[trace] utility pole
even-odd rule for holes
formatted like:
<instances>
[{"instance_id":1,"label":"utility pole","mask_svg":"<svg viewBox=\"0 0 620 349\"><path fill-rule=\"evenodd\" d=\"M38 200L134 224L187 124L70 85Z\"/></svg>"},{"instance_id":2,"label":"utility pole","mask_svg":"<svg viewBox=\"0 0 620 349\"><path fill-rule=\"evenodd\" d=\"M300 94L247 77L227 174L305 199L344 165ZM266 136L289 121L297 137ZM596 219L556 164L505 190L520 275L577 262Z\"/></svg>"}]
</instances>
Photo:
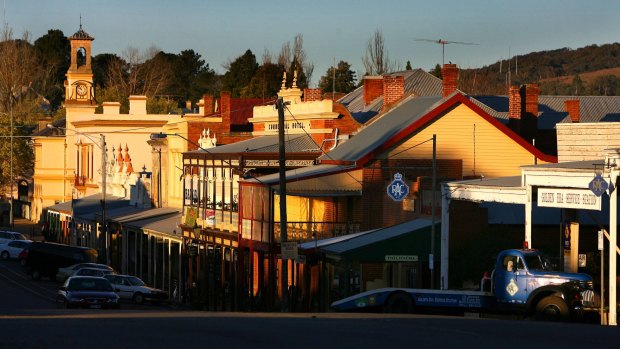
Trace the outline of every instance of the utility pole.
<instances>
[{"instance_id":1,"label":"utility pole","mask_svg":"<svg viewBox=\"0 0 620 349\"><path fill-rule=\"evenodd\" d=\"M279 181L280 209L280 241L281 245L287 241L287 222L286 199L286 189L285 142L284 133L285 129L284 114L284 102L281 97L276 100L276 107L278 111L278 129L279 151ZM288 312L288 260L282 259L281 266L281 312Z\"/></svg>"},{"instance_id":2,"label":"utility pole","mask_svg":"<svg viewBox=\"0 0 620 349\"><path fill-rule=\"evenodd\" d=\"M109 247L110 243L107 229L106 224L106 176L107 178L106 169L106 148L105 135L100 133L100 146L102 153L101 171L102 179L102 198L101 202L102 208L102 219L101 232L105 238L105 242L106 264L110 266L110 249Z\"/></svg>"},{"instance_id":3,"label":"utility pole","mask_svg":"<svg viewBox=\"0 0 620 349\"><path fill-rule=\"evenodd\" d=\"M436 185L436 136L437 135L433 134L433 141L432 176L432 190L431 205L432 209L431 218L431 252L429 260L429 264L431 275L431 289L434 289L434 280L435 276L434 269L434 262L435 240L435 217L436 201L435 197Z\"/></svg>"}]
</instances>

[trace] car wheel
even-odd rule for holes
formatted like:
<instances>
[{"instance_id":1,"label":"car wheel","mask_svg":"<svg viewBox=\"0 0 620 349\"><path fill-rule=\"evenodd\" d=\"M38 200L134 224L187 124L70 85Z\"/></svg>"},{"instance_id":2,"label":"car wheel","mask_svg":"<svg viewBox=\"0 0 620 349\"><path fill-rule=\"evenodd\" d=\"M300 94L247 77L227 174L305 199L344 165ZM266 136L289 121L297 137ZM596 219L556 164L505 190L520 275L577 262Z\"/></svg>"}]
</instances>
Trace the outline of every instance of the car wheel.
<instances>
[{"instance_id":1,"label":"car wheel","mask_svg":"<svg viewBox=\"0 0 620 349\"><path fill-rule=\"evenodd\" d=\"M69 308L67 300L63 297L58 297L56 300L57 309L58 308Z\"/></svg>"},{"instance_id":2,"label":"car wheel","mask_svg":"<svg viewBox=\"0 0 620 349\"><path fill-rule=\"evenodd\" d=\"M8 252L7 251L3 251L0 255L0 258L3 260L8 260L10 256Z\"/></svg>"},{"instance_id":3,"label":"car wheel","mask_svg":"<svg viewBox=\"0 0 620 349\"><path fill-rule=\"evenodd\" d=\"M407 294L403 292L398 292L391 295L387 301L384 308L384 312L389 313L409 313L413 312L414 304L412 297Z\"/></svg>"},{"instance_id":4,"label":"car wheel","mask_svg":"<svg viewBox=\"0 0 620 349\"><path fill-rule=\"evenodd\" d=\"M569 318L569 310L567 305L564 300L559 297L555 296L547 296L540 301L536 306L536 315L537 319L545 321L567 321Z\"/></svg>"},{"instance_id":5,"label":"car wheel","mask_svg":"<svg viewBox=\"0 0 620 349\"><path fill-rule=\"evenodd\" d=\"M133 301L137 304L143 304L144 302L144 297L141 293L137 292L138 293L135 293L133 297Z\"/></svg>"}]
</instances>

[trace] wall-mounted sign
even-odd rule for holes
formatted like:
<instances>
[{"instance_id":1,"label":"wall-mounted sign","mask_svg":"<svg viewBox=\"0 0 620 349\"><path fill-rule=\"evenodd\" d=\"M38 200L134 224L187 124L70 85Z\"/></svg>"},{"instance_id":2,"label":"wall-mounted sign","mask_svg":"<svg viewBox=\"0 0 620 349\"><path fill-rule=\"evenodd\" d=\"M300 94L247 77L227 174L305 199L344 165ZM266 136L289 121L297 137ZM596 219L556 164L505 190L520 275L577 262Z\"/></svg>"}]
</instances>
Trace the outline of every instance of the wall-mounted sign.
<instances>
[{"instance_id":1,"label":"wall-mounted sign","mask_svg":"<svg viewBox=\"0 0 620 349\"><path fill-rule=\"evenodd\" d=\"M538 206L544 207L568 208L594 210L601 210L601 197L595 195L592 191L584 189L570 189L548 188L538 188Z\"/></svg>"},{"instance_id":2,"label":"wall-mounted sign","mask_svg":"<svg viewBox=\"0 0 620 349\"><path fill-rule=\"evenodd\" d=\"M255 160L249 159L244 161L244 167L279 167L279 160L275 159ZM314 165L314 160L285 160L285 167L305 167Z\"/></svg>"},{"instance_id":3,"label":"wall-mounted sign","mask_svg":"<svg viewBox=\"0 0 620 349\"><path fill-rule=\"evenodd\" d=\"M281 242L281 249L282 259L285 260L289 259L296 260L298 257L298 244L295 240L291 242Z\"/></svg>"},{"instance_id":4,"label":"wall-mounted sign","mask_svg":"<svg viewBox=\"0 0 620 349\"><path fill-rule=\"evenodd\" d=\"M608 185L606 181L604 180L600 174L596 174L593 180L589 183L589 187L592 193L594 193L597 197L601 197L604 192L608 189Z\"/></svg>"},{"instance_id":5,"label":"wall-mounted sign","mask_svg":"<svg viewBox=\"0 0 620 349\"><path fill-rule=\"evenodd\" d=\"M385 261L388 262L417 262L418 260L418 256L416 255L385 255Z\"/></svg>"},{"instance_id":6,"label":"wall-mounted sign","mask_svg":"<svg viewBox=\"0 0 620 349\"><path fill-rule=\"evenodd\" d=\"M409 188L406 184L402 179L402 175L400 173L396 173L393 180L387 187L387 194L392 200L397 201L401 201L407 196L409 192Z\"/></svg>"}]
</instances>

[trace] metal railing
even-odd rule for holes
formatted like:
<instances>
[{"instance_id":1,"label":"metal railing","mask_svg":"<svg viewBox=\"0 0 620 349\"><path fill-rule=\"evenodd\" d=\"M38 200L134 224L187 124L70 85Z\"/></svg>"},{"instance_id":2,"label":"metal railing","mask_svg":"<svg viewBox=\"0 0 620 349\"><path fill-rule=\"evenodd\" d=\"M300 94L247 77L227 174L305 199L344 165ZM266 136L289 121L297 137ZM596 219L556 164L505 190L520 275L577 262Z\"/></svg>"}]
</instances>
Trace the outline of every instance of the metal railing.
<instances>
[{"instance_id":1,"label":"metal railing","mask_svg":"<svg viewBox=\"0 0 620 349\"><path fill-rule=\"evenodd\" d=\"M287 229L287 240L303 242L312 241L315 239L321 239L351 234L360 232L360 223L352 222L292 222L290 221L286 223ZM280 226L279 222L274 222L274 231L275 241L280 243Z\"/></svg>"}]
</instances>

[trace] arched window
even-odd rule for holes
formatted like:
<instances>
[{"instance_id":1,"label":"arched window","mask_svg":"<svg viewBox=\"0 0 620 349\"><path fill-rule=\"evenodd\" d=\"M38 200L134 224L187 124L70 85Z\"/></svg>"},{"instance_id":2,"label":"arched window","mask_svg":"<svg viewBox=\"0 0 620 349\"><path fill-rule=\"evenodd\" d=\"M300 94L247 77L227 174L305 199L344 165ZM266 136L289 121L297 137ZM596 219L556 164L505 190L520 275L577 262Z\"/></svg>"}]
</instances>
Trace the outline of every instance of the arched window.
<instances>
[{"instance_id":1,"label":"arched window","mask_svg":"<svg viewBox=\"0 0 620 349\"><path fill-rule=\"evenodd\" d=\"M86 64L86 49L83 47L81 47L77 49L76 56L76 62L78 67L83 66Z\"/></svg>"}]
</instances>

